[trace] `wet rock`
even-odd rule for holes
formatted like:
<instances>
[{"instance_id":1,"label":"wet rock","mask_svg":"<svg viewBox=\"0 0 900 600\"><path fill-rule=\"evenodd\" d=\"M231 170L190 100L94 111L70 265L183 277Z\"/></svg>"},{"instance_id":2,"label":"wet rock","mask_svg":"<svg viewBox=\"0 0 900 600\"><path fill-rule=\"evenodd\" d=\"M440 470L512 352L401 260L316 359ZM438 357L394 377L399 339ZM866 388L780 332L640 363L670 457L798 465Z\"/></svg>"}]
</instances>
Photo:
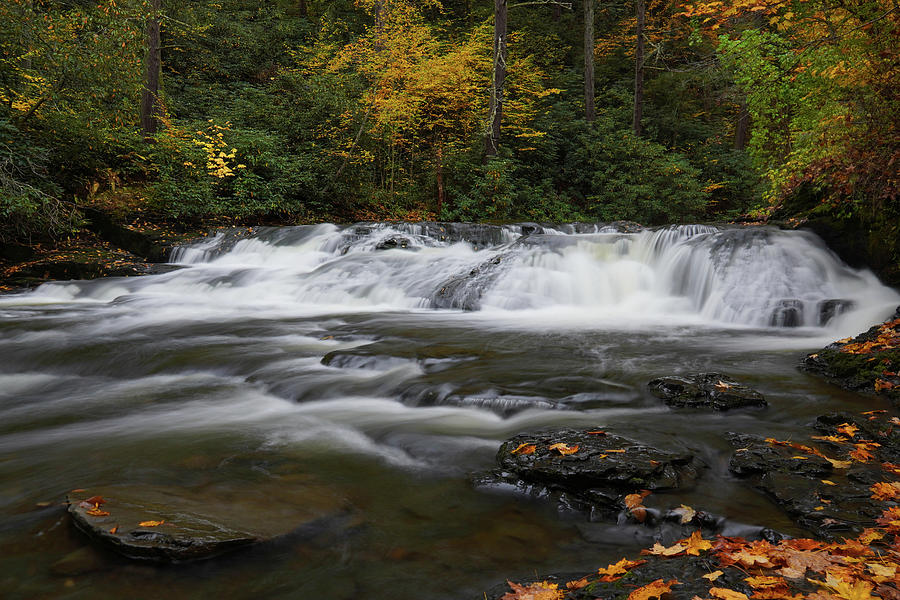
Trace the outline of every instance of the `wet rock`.
<instances>
[{"instance_id":1,"label":"wet rock","mask_svg":"<svg viewBox=\"0 0 900 600\"><path fill-rule=\"evenodd\" d=\"M829 299L819 303L817 307L817 325L822 326L826 326L831 320L847 311L852 309L855 305L853 301L838 299Z\"/></svg>"},{"instance_id":2,"label":"wet rock","mask_svg":"<svg viewBox=\"0 0 900 600\"><path fill-rule=\"evenodd\" d=\"M343 500L329 488L312 483L302 486L276 485L258 486L238 492L213 489L195 491L178 488L118 485L69 493L68 510L76 527L91 540L128 558L160 562L183 562L209 558L240 548L277 539L346 510Z\"/></svg>"},{"instance_id":3,"label":"wet rock","mask_svg":"<svg viewBox=\"0 0 900 600\"><path fill-rule=\"evenodd\" d=\"M596 572L551 574L537 578L531 577L517 580L522 585L543 581L557 584L565 600L593 600L600 598L607 600L625 600L636 589L660 579L667 581L675 580L679 581L665 597L675 599L708 598L711 585L703 576L717 570L724 572L715 581L714 587L724 587L750 596L755 592L745 581L747 574L741 570L733 567L723 567L711 557L681 556L670 558L662 558L654 556L644 556L645 563L631 568L625 578L608 582L601 581ZM501 583L484 592L482 597L492 600L498 600L511 590L507 583ZM579 580L586 577L589 584L579 589L568 589L567 583Z\"/></svg>"},{"instance_id":4,"label":"wet rock","mask_svg":"<svg viewBox=\"0 0 900 600\"><path fill-rule=\"evenodd\" d=\"M489 487L506 485L532 496L551 499L574 510L594 512L601 516L610 517L622 511L624 495L641 490L659 490L679 488L692 483L697 476L697 465L692 455L685 452L672 452L655 448L612 434L596 434L569 429L518 435L503 443L497 454L498 469L475 479L476 484ZM562 442L569 447L579 446L577 452L564 455L549 447ZM515 450L523 445L536 447L531 454Z\"/></svg>"},{"instance_id":5,"label":"wet rock","mask_svg":"<svg viewBox=\"0 0 900 600\"><path fill-rule=\"evenodd\" d=\"M376 250L401 249L406 249L410 247L412 242L408 238L400 236L392 236L384 239L378 243L375 247Z\"/></svg>"},{"instance_id":6,"label":"wet rock","mask_svg":"<svg viewBox=\"0 0 900 600\"><path fill-rule=\"evenodd\" d=\"M835 443L810 442L806 444L768 441L761 436L731 433L728 438L735 450L729 465L730 471L764 493L785 511L797 524L826 539L857 534L867 527L873 526L883 508L872 501L870 487L873 483L885 479L880 464L874 461L865 463L852 460L833 463L823 456L839 461L850 458L846 454L854 448L851 441L844 443L842 449Z\"/></svg>"},{"instance_id":7,"label":"wet rock","mask_svg":"<svg viewBox=\"0 0 900 600\"><path fill-rule=\"evenodd\" d=\"M859 442L864 440L868 440L879 445L867 447L877 463L900 463L900 429L891 420L891 416L885 411L874 411L868 415L855 415L844 412L829 413L818 417L814 425L815 429L826 436L842 436L841 427L848 424L858 429L851 441ZM845 444L839 444L832 442L825 443L838 452Z\"/></svg>"},{"instance_id":8,"label":"wet rock","mask_svg":"<svg viewBox=\"0 0 900 600\"><path fill-rule=\"evenodd\" d=\"M800 327L803 323L803 304L800 300L794 299L786 299L779 301L773 309L769 325L775 327Z\"/></svg>"},{"instance_id":9,"label":"wet rock","mask_svg":"<svg viewBox=\"0 0 900 600\"><path fill-rule=\"evenodd\" d=\"M443 282L431 298L432 306L436 308L453 309L459 309L467 311L474 311L479 310L482 296L492 283L502 272L505 267L504 256L494 256L472 269L466 274L454 276Z\"/></svg>"},{"instance_id":10,"label":"wet rock","mask_svg":"<svg viewBox=\"0 0 900 600\"><path fill-rule=\"evenodd\" d=\"M876 325L855 337L837 341L814 353L808 354L799 365L802 370L824 377L840 387L850 391L881 395L892 400L896 408L900 406L900 345L897 341L897 332L900 328L900 307L894 316L880 325Z\"/></svg>"},{"instance_id":11,"label":"wet rock","mask_svg":"<svg viewBox=\"0 0 900 600\"><path fill-rule=\"evenodd\" d=\"M668 406L680 408L709 408L721 411L746 407L764 407L768 405L762 394L720 373L700 373L691 375L662 377L651 380L648 384L649 391L655 396L663 400Z\"/></svg>"}]
</instances>

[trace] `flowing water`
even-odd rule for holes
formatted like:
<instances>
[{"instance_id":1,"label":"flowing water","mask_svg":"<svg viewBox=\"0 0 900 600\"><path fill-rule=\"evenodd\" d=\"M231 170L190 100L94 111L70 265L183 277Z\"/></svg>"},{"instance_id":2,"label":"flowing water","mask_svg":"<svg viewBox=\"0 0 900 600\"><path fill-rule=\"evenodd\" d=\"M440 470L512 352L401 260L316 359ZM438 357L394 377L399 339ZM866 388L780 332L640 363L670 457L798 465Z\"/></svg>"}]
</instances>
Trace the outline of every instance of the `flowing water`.
<instances>
[{"instance_id":1,"label":"flowing water","mask_svg":"<svg viewBox=\"0 0 900 600\"><path fill-rule=\"evenodd\" d=\"M176 252L170 272L138 278L49 283L31 292L0 297L0 596L6 598L278 598L371 599L480 598L482 590L507 578L595 568L649 543L641 527L600 523L510 491L473 488L467 476L491 467L500 441L519 432L553 426L597 427L663 448L691 450L707 467L695 488L650 497L662 509L684 503L722 515L724 531L739 534L765 524L788 533L801 533L765 499L728 476L727 430L799 437L812 418L829 410L881 408L880 401L843 392L795 368L804 353L863 330L891 315L900 297L867 272L845 267L814 235L763 228L672 227L651 231L584 225L549 228L439 224L362 224L343 228L325 225L223 232ZM59 503L68 490L124 483L189 489L215 502L255 490L302 494L326 489L349 514L274 543L202 563L159 567L101 554L88 569L69 571L54 563L87 543L69 524ZM770 408L724 414L670 410L646 392L646 382L657 375L712 370L725 372L766 395Z\"/></svg>"}]
</instances>

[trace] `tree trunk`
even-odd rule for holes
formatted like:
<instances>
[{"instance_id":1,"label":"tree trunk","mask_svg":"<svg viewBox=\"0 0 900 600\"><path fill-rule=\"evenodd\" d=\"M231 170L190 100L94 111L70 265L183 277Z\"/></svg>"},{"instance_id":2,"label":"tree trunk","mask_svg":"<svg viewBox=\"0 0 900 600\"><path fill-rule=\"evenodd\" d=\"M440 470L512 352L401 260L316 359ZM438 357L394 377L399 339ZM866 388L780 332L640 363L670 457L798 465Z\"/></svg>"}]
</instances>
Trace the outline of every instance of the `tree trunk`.
<instances>
[{"instance_id":1,"label":"tree trunk","mask_svg":"<svg viewBox=\"0 0 900 600\"><path fill-rule=\"evenodd\" d=\"M161 0L151 0L151 14L147 22L147 49L145 83L142 95L140 109L140 117L143 136L145 140L151 139L158 129L158 119L160 111L159 93L160 77L160 24L159 15L161 8Z\"/></svg>"},{"instance_id":2,"label":"tree trunk","mask_svg":"<svg viewBox=\"0 0 900 600\"><path fill-rule=\"evenodd\" d=\"M375 0L374 10L375 12L374 17L376 37L375 42L376 50L380 51L383 47L383 33L384 25L383 21L384 15L383 16L384 8L384 0Z\"/></svg>"},{"instance_id":3,"label":"tree trunk","mask_svg":"<svg viewBox=\"0 0 900 600\"><path fill-rule=\"evenodd\" d=\"M585 117L588 122L592 122L596 119L595 100L594 71L594 0L584 0L584 61L585 67L584 82L585 104Z\"/></svg>"},{"instance_id":4,"label":"tree trunk","mask_svg":"<svg viewBox=\"0 0 900 600\"><path fill-rule=\"evenodd\" d=\"M297 8L300 16L304 17L308 17L308 8L306 0L298 0Z\"/></svg>"},{"instance_id":5,"label":"tree trunk","mask_svg":"<svg viewBox=\"0 0 900 600\"><path fill-rule=\"evenodd\" d=\"M504 100L504 87L507 65L507 0L494 0L495 7L494 24L493 67L493 78L490 102L489 127L485 142L485 159L497 154L500 139L502 115Z\"/></svg>"},{"instance_id":6,"label":"tree trunk","mask_svg":"<svg viewBox=\"0 0 900 600\"><path fill-rule=\"evenodd\" d=\"M736 126L734 145L735 150L745 150L749 137L750 117L749 112L745 103L741 102L741 107Z\"/></svg>"},{"instance_id":7,"label":"tree trunk","mask_svg":"<svg viewBox=\"0 0 900 600\"><path fill-rule=\"evenodd\" d=\"M642 117L643 99L644 45L643 34L644 36L644 27L645 7L644 0L636 0L636 14L637 20L636 31L637 37L635 55L635 74L634 97L633 129L636 136L641 136L643 131L641 121Z\"/></svg>"},{"instance_id":8,"label":"tree trunk","mask_svg":"<svg viewBox=\"0 0 900 600\"><path fill-rule=\"evenodd\" d=\"M440 219L443 205L445 200L444 175L443 156L443 145L438 141L436 149L436 170L437 192L437 218Z\"/></svg>"}]
</instances>

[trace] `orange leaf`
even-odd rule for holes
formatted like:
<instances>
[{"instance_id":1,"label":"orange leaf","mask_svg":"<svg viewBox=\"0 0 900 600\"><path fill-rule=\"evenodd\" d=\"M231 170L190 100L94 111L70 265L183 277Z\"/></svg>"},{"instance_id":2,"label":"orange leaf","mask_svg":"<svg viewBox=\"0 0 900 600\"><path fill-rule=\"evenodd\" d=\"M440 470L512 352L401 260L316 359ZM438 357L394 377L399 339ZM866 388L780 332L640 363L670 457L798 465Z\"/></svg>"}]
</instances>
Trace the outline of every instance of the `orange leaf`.
<instances>
[{"instance_id":1,"label":"orange leaf","mask_svg":"<svg viewBox=\"0 0 900 600\"><path fill-rule=\"evenodd\" d=\"M86 511L85 510L86 514L97 517L108 516L110 515L110 513L102 510L95 506L95 507L90 509Z\"/></svg>"},{"instance_id":2,"label":"orange leaf","mask_svg":"<svg viewBox=\"0 0 900 600\"><path fill-rule=\"evenodd\" d=\"M709 594L712 596L721 600L749 600L747 595L730 589L714 587L710 589Z\"/></svg>"},{"instance_id":3,"label":"orange leaf","mask_svg":"<svg viewBox=\"0 0 900 600\"><path fill-rule=\"evenodd\" d=\"M612 581L623 575L633 568L647 562L643 560L635 561L628 560L627 558L623 558L615 564L610 564L607 568L598 568L598 574L611 577L615 579L605 579L605 581Z\"/></svg>"},{"instance_id":4,"label":"orange leaf","mask_svg":"<svg viewBox=\"0 0 900 600\"><path fill-rule=\"evenodd\" d=\"M693 532L690 538L681 541L680 543L685 546L687 554L697 556L699 556L701 551L712 549L712 544L708 541L703 539L700 530Z\"/></svg>"},{"instance_id":5,"label":"orange leaf","mask_svg":"<svg viewBox=\"0 0 900 600\"><path fill-rule=\"evenodd\" d=\"M148 520L150 521L143 521L139 523L139 526L144 527L155 527L161 525L166 522L164 520L158 521L152 520Z\"/></svg>"},{"instance_id":6,"label":"orange leaf","mask_svg":"<svg viewBox=\"0 0 900 600\"><path fill-rule=\"evenodd\" d=\"M852 424L846 422L836 427L837 431L851 438L854 437L859 428Z\"/></svg>"},{"instance_id":7,"label":"orange leaf","mask_svg":"<svg viewBox=\"0 0 900 600\"><path fill-rule=\"evenodd\" d=\"M886 482L879 482L870 487L870 489L873 493L871 498L882 501L894 499L900 497L900 482L894 482L890 483Z\"/></svg>"},{"instance_id":8,"label":"orange leaf","mask_svg":"<svg viewBox=\"0 0 900 600\"><path fill-rule=\"evenodd\" d=\"M652 493L648 490L642 490L641 492L627 495L624 500L625 506L630 509L637 507L642 505L642 500Z\"/></svg>"},{"instance_id":9,"label":"orange leaf","mask_svg":"<svg viewBox=\"0 0 900 600\"><path fill-rule=\"evenodd\" d=\"M601 430L597 430L595 431L588 431L587 433L591 435L606 435L606 432Z\"/></svg>"},{"instance_id":10,"label":"orange leaf","mask_svg":"<svg viewBox=\"0 0 900 600\"><path fill-rule=\"evenodd\" d=\"M94 496L83 501L96 506L98 506L106 503L106 500L100 496Z\"/></svg>"},{"instance_id":11,"label":"orange leaf","mask_svg":"<svg viewBox=\"0 0 900 600\"><path fill-rule=\"evenodd\" d=\"M562 455L568 455L576 453L579 449L579 445L570 446L564 443L557 443L550 446L549 449L551 451L555 451Z\"/></svg>"},{"instance_id":12,"label":"orange leaf","mask_svg":"<svg viewBox=\"0 0 900 600\"><path fill-rule=\"evenodd\" d=\"M672 580L665 582L661 578L650 583L631 592L626 600L648 600L651 598L659 598L663 595L670 592L673 585L679 584L678 580Z\"/></svg>"},{"instance_id":13,"label":"orange leaf","mask_svg":"<svg viewBox=\"0 0 900 600\"><path fill-rule=\"evenodd\" d=\"M515 449L510 452L514 455L517 454L527 455L532 454L536 451L536 447L534 444L522 443Z\"/></svg>"},{"instance_id":14,"label":"orange leaf","mask_svg":"<svg viewBox=\"0 0 900 600\"><path fill-rule=\"evenodd\" d=\"M566 585L566 588L572 590L580 589L588 585L588 581L586 577L577 580L568 582Z\"/></svg>"},{"instance_id":15,"label":"orange leaf","mask_svg":"<svg viewBox=\"0 0 900 600\"><path fill-rule=\"evenodd\" d=\"M118 529L118 525L117 525L113 527L109 530L110 535L111 534L116 534Z\"/></svg>"}]
</instances>

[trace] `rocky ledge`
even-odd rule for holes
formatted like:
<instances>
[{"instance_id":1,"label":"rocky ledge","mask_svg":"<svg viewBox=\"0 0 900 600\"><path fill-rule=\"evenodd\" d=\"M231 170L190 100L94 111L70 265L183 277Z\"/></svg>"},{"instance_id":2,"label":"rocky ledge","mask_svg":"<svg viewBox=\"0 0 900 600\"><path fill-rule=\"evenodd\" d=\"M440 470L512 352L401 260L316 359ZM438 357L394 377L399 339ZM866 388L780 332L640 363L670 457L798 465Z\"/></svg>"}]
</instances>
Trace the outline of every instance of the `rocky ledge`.
<instances>
[{"instance_id":1,"label":"rocky ledge","mask_svg":"<svg viewBox=\"0 0 900 600\"><path fill-rule=\"evenodd\" d=\"M720 373L699 373L683 376L669 376L653 379L648 384L649 391L655 396L661 399L670 407L685 408L708 408L720 411L746 407L764 407L768 405L762 394Z\"/></svg>"},{"instance_id":2,"label":"rocky ledge","mask_svg":"<svg viewBox=\"0 0 900 600\"><path fill-rule=\"evenodd\" d=\"M311 484L300 490L271 490L249 489L239 494L224 495L216 490L190 491L179 488L121 485L73 491L67 496L68 510L76 527L94 542L129 558L164 563L183 562L209 558L226 552L304 531L306 527L349 513L340 497L324 486Z\"/></svg>"},{"instance_id":3,"label":"rocky ledge","mask_svg":"<svg viewBox=\"0 0 900 600\"><path fill-rule=\"evenodd\" d=\"M475 479L478 486L513 486L531 495L551 498L575 509L612 516L627 508L626 496L646 490L673 489L689 485L697 478L699 465L691 453L666 451L598 430L581 431L570 428L545 432L518 435L506 441L496 454L499 468Z\"/></svg>"},{"instance_id":4,"label":"rocky ledge","mask_svg":"<svg viewBox=\"0 0 900 600\"><path fill-rule=\"evenodd\" d=\"M848 338L834 342L818 352L807 355L801 363L801 369L823 376L839 386L850 391L879 394L890 398L896 406L900 407L900 328L900 306L894 315L888 320L852 338Z\"/></svg>"}]
</instances>

